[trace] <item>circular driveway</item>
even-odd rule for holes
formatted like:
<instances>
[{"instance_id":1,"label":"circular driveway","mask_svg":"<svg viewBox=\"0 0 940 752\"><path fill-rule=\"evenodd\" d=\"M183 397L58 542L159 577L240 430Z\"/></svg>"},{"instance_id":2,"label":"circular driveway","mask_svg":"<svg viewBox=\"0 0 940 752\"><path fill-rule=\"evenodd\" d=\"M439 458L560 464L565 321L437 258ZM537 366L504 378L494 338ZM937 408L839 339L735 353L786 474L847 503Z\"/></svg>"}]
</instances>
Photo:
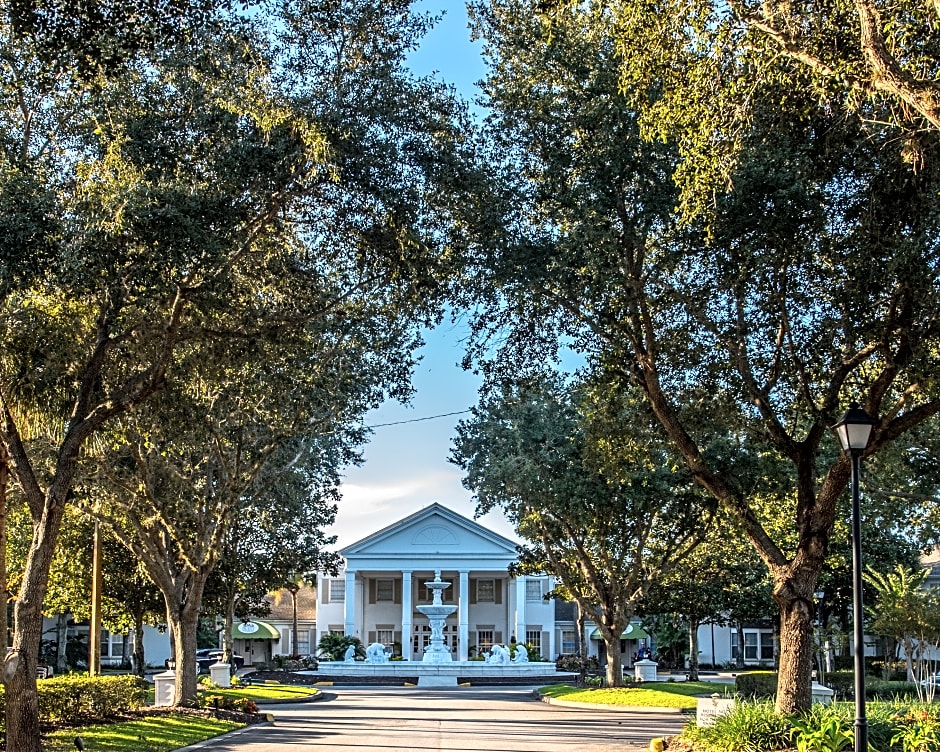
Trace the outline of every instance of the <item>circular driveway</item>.
<instances>
[{"instance_id":1,"label":"circular driveway","mask_svg":"<svg viewBox=\"0 0 940 752\"><path fill-rule=\"evenodd\" d=\"M507 752L606 752L648 749L650 738L678 733L688 718L676 713L616 711L563 707L537 701L529 688L486 687L439 690L391 687L328 687L321 701L303 704L268 706L262 709L275 714L274 724L254 727L188 749L203 749L213 752L297 752L333 750L351 750L357 752L393 752L398 750L472 752L494 751Z\"/></svg>"}]
</instances>

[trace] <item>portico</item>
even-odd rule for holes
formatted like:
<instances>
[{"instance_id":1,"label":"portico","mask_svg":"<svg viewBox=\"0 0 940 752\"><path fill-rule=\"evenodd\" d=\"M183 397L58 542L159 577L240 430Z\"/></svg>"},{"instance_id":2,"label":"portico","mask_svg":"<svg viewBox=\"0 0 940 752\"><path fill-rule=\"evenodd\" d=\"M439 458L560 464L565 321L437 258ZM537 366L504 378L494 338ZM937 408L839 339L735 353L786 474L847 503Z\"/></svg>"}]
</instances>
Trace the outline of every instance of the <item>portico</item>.
<instances>
[{"instance_id":1,"label":"portico","mask_svg":"<svg viewBox=\"0 0 940 752\"><path fill-rule=\"evenodd\" d=\"M322 578L317 632L338 631L358 637L363 643L381 642L407 660L420 660L431 635L428 619L415 608L431 602L432 594L424 583L433 580L436 569L441 571L441 579L452 584L442 594L443 602L457 605L456 611L445 621L443 637L455 660L462 661L488 650L492 645L516 640L536 645L546 658L554 655L553 605L541 596L551 588L550 577L509 577L508 567L517 558L515 543L438 504L434 504L341 550L347 566L339 578Z\"/></svg>"}]
</instances>

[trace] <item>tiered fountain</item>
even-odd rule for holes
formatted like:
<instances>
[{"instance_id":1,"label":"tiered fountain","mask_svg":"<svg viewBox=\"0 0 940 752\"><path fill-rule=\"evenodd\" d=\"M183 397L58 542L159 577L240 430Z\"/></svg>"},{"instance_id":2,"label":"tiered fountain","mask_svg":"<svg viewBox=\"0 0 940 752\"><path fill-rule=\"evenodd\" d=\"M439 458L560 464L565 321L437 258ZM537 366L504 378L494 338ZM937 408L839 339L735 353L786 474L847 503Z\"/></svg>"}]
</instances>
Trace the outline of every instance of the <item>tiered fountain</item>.
<instances>
[{"instance_id":1,"label":"tiered fountain","mask_svg":"<svg viewBox=\"0 0 940 752\"><path fill-rule=\"evenodd\" d=\"M440 664L453 662L450 650L443 642L443 631L446 617L453 613L457 607L453 605L444 605L442 601L442 592L452 584L441 581L440 570L436 570L434 580L424 583L427 588L433 592L431 605L417 605L417 610L428 617L431 631L431 640L429 645L425 648L422 660L423 663Z\"/></svg>"},{"instance_id":2,"label":"tiered fountain","mask_svg":"<svg viewBox=\"0 0 940 752\"><path fill-rule=\"evenodd\" d=\"M396 678L404 682L417 680L418 687L456 687L459 679L469 682L495 677L512 678L530 677L536 682L550 676L560 678L572 676L571 674L556 674L554 664L534 661L510 661L508 648L496 645L487 661L453 661L449 647L444 644L443 633L446 618L458 608L454 605L444 605L441 593L452 584L441 580L441 572L436 570L434 579L424 583L433 594L431 604L416 606L417 610L428 617L432 637L420 661L390 661L381 644L368 645L366 661L354 661L351 649L345 661L320 661L318 674L352 681Z\"/></svg>"}]
</instances>

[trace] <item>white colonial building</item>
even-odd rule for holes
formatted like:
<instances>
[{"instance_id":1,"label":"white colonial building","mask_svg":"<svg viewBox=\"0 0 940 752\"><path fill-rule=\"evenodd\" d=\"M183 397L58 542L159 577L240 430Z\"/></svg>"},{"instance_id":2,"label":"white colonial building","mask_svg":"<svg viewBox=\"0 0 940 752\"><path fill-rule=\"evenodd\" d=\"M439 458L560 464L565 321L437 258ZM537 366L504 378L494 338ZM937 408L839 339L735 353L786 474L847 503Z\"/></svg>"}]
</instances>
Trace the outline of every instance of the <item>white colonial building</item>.
<instances>
[{"instance_id":1,"label":"white colonial building","mask_svg":"<svg viewBox=\"0 0 940 752\"><path fill-rule=\"evenodd\" d=\"M380 641L407 660L420 660L424 646L431 640L428 619L415 607L432 602L431 594L423 583L432 580L438 570L442 579L453 584L444 591L443 602L457 605L455 612L446 620L444 636L455 660L466 660L498 643L523 642L535 646L544 658L552 659L562 651L555 625L555 602L542 597L553 588L552 577L509 576L509 565L517 559L516 543L436 503L423 509L340 550L346 565L339 577L321 576L318 586L317 642L324 633L334 632L358 637L365 645Z\"/></svg>"}]
</instances>

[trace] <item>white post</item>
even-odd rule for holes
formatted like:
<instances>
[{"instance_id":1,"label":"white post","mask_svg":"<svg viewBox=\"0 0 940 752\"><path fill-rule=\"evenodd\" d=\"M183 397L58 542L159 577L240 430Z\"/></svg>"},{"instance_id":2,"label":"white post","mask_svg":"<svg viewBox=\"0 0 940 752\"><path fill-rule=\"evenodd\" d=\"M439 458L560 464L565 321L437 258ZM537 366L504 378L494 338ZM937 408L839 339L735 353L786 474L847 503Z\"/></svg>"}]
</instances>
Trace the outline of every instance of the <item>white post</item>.
<instances>
[{"instance_id":1,"label":"white post","mask_svg":"<svg viewBox=\"0 0 940 752\"><path fill-rule=\"evenodd\" d=\"M466 570L459 570L458 612L458 661L464 661L468 660L469 636L469 572Z\"/></svg>"},{"instance_id":2,"label":"white post","mask_svg":"<svg viewBox=\"0 0 940 752\"><path fill-rule=\"evenodd\" d=\"M412 602L412 571L402 571L402 655L405 660L412 660L413 607Z\"/></svg>"},{"instance_id":3,"label":"white post","mask_svg":"<svg viewBox=\"0 0 940 752\"><path fill-rule=\"evenodd\" d=\"M355 571L347 570L345 574L345 586L344 619L345 619L344 630L346 636L357 636L356 619L356 575Z\"/></svg>"},{"instance_id":4,"label":"white post","mask_svg":"<svg viewBox=\"0 0 940 752\"><path fill-rule=\"evenodd\" d=\"M516 578L516 598L515 621L514 628L517 643L522 644L526 642L526 575L518 575Z\"/></svg>"}]
</instances>

